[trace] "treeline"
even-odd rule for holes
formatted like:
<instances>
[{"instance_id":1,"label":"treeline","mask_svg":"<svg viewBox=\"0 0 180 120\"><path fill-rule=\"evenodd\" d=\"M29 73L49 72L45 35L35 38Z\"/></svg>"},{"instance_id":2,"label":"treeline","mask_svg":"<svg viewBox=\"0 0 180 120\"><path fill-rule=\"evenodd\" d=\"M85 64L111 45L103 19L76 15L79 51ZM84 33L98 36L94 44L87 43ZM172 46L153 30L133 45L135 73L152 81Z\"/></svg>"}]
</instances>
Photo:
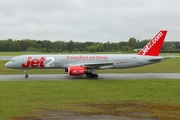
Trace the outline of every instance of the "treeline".
<instances>
[{"instance_id":1,"label":"treeline","mask_svg":"<svg viewBox=\"0 0 180 120\"><path fill-rule=\"evenodd\" d=\"M60 53L67 52L107 52L126 51L132 51L137 48L142 48L150 41L148 40L137 40L134 38L130 38L127 42L123 41L117 42L107 42L103 43L97 42L75 42L71 40L67 42L63 41L55 41L53 42L49 40L32 40L28 39L20 40L15 40L11 39L5 40L0 40L0 50L1 52L16 51L28 51L47 52L56 52ZM180 51L180 42L165 42L163 45L162 51L167 52L175 52Z\"/></svg>"}]
</instances>

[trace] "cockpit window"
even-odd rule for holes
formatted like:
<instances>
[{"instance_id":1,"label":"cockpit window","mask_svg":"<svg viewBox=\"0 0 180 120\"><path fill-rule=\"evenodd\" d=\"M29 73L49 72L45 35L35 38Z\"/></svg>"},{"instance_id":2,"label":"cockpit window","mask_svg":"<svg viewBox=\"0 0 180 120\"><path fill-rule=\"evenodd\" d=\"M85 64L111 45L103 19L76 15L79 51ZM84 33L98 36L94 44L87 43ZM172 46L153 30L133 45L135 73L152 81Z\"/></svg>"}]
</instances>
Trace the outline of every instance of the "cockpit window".
<instances>
[{"instance_id":1,"label":"cockpit window","mask_svg":"<svg viewBox=\"0 0 180 120\"><path fill-rule=\"evenodd\" d=\"M15 59L11 59L10 62L15 62Z\"/></svg>"}]
</instances>

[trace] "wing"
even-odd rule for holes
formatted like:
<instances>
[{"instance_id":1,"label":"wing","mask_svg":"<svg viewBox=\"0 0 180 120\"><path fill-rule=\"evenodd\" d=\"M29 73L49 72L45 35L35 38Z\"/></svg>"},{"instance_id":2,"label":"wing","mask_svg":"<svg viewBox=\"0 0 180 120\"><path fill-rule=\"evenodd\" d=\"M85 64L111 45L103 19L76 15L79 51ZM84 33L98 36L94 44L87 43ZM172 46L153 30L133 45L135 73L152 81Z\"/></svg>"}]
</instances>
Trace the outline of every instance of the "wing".
<instances>
[{"instance_id":1,"label":"wing","mask_svg":"<svg viewBox=\"0 0 180 120\"><path fill-rule=\"evenodd\" d=\"M115 64L111 62L108 62L104 63L86 63L82 65L86 67L86 68L90 68L101 69L109 68L113 67L113 64Z\"/></svg>"},{"instance_id":2,"label":"wing","mask_svg":"<svg viewBox=\"0 0 180 120\"><path fill-rule=\"evenodd\" d=\"M65 69L66 68L70 66L83 66L87 68L98 69L103 69L112 68L114 63L112 62L100 62L96 63L71 63L63 65Z\"/></svg>"}]
</instances>

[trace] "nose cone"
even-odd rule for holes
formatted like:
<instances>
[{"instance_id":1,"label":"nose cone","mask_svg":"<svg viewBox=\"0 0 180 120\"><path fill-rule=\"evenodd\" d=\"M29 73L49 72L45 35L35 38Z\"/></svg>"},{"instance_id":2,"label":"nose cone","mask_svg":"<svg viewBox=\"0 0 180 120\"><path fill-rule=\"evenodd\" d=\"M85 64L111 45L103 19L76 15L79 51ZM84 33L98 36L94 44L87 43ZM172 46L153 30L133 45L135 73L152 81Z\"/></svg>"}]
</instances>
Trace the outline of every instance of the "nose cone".
<instances>
[{"instance_id":1,"label":"nose cone","mask_svg":"<svg viewBox=\"0 0 180 120\"><path fill-rule=\"evenodd\" d=\"M9 68L10 66L8 61L5 65L6 68Z\"/></svg>"}]
</instances>

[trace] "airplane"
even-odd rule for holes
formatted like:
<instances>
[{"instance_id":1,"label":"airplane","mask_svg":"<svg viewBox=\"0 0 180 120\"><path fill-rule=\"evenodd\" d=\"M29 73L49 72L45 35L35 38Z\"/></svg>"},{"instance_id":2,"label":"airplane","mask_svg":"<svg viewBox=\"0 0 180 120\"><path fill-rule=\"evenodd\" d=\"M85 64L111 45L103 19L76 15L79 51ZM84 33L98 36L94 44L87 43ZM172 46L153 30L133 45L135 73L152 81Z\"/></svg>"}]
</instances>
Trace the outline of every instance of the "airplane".
<instances>
[{"instance_id":1,"label":"airplane","mask_svg":"<svg viewBox=\"0 0 180 120\"><path fill-rule=\"evenodd\" d=\"M85 75L85 73L88 78L98 78L98 74L94 72L96 71L94 70L111 69L117 69L130 68L143 66L160 62L168 58L166 57L159 56L160 51L164 42L167 32L167 30L160 30L140 51L136 54L83 54L75 54L67 55L63 54L53 55L22 55L14 57L11 60L5 64L5 67L13 69L20 69L24 70L25 78L29 78L28 77L27 69L62 69L70 75L75 76L81 75Z\"/></svg>"}]
</instances>

